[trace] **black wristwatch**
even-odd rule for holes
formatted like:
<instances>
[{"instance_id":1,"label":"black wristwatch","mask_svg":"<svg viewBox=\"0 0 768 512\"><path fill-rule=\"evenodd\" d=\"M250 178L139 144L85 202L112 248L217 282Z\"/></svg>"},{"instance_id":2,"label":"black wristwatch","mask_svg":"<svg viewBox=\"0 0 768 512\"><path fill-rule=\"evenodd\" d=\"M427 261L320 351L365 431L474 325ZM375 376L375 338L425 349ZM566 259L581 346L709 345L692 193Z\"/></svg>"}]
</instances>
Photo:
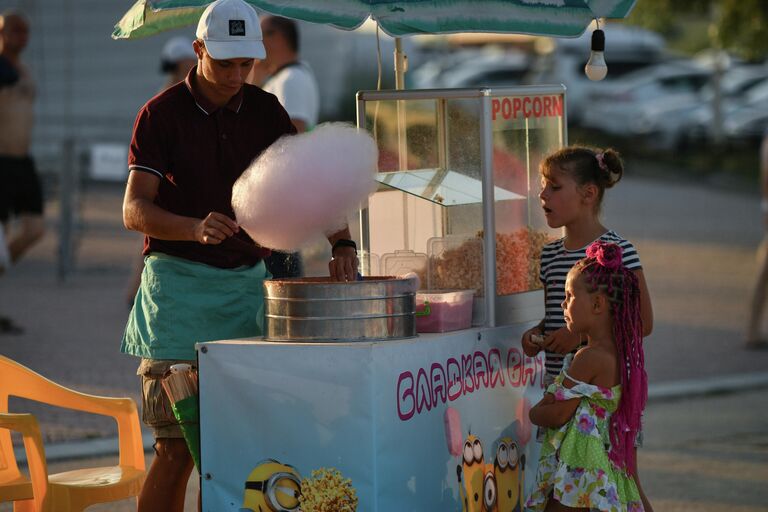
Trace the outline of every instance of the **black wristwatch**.
<instances>
[{"instance_id":1,"label":"black wristwatch","mask_svg":"<svg viewBox=\"0 0 768 512\"><path fill-rule=\"evenodd\" d=\"M332 248L332 256L337 248L342 247L350 247L354 249L357 255L357 248L356 244L353 240L347 239L338 239L333 243Z\"/></svg>"}]
</instances>

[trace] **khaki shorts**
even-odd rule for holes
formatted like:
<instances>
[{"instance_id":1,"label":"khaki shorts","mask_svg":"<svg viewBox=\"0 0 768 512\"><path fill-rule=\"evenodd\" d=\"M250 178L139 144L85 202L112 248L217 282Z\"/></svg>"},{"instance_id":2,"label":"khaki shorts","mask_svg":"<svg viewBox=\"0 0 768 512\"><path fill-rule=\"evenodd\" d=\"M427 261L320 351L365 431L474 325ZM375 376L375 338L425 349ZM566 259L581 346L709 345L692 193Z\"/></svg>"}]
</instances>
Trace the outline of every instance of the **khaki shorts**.
<instances>
[{"instance_id":1,"label":"khaki shorts","mask_svg":"<svg viewBox=\"0 0 768 512\"><path fill-rule=\"evenodd\" d=\"M183 438L183 433L173 413L170 402L162 386L161 380L169 370L170 366L180 363L189 363L196 369L196 361L172 360L162 360L142 359L136 373L141 377L142 389L142 422L151 429L155 439L164 438Z\"/></svg>"}]
</instances>

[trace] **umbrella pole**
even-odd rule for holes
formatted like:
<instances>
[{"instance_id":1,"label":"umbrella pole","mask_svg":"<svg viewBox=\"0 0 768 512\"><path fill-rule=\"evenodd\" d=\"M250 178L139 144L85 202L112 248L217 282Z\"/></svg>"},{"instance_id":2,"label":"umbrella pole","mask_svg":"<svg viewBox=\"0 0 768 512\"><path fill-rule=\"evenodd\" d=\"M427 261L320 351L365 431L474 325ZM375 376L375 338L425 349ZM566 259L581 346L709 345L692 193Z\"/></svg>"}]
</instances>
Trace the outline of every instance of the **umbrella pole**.
<instances>
[{"instance_id":1,"label":"umbrella pole","mask_svg":"<svg viewBox=\"0 0 768 512\"><path fill-rule=\"evenodd\" d=\"M400 37L395 37L395 49L394 56L395 60L394 64L395 72L395 87L397 90L401 90L405 88L404 83L404 76L407 70L407 57L402 48L402 42Z\"/></svg>"},{"instance_id":2,"label":"umbrella pole","mask_svg":"<svg viewBox=\"0 0 768 512\"><path fill-rule=\"evenodd\" d=\"M405 104L401 99L397 101L398 142L399 170L403 171L408 169L407 145L406 134ZM406 70L406 56L402 49L402 42L400 37L395 37L394 65L395 71L395 88L398 90L404 90L404 74ZM405 227L403 243L403 250L410 250L409 202L407 194L402 194L402 207L403 223Z\"/></svg>"}]
</instances>

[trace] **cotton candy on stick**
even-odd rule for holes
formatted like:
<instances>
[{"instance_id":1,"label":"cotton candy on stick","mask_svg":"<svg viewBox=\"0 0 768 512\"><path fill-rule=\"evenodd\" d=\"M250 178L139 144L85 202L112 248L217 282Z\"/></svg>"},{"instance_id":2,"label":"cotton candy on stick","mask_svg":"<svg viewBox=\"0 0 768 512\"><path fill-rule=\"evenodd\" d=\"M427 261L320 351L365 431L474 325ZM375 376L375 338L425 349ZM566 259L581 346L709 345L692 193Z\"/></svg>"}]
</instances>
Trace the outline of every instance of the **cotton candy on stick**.
<instances>
[{"instance_id":1,"label":"cotton candy on stick","mask_svg":"<svg viewBox=\"0 0 768 512\"><path fill-rule=\"evenodd\" d=\"M267 248L286 251L295 250L319 234L329 235L338 231L344 227L347 213L357 208L376 188L375 175L377 168L378 153L375 142L367 132L343 123L326 123L305 134L282 137L257 158L233 185L232 204L238 223L254 241Z\"/></svg>"},{"instance_id":2,"label":"cotton candy on stick","mask_svg":"<svg viewBox=\"0 0 768 512\"><path fill-rule=\"evenodd\" d=\"M444 425L447 447L450 454L457 457L462 455L462 439L460 413L452 407L447 407L444 413Z\"/></svg>"}]
</instances>

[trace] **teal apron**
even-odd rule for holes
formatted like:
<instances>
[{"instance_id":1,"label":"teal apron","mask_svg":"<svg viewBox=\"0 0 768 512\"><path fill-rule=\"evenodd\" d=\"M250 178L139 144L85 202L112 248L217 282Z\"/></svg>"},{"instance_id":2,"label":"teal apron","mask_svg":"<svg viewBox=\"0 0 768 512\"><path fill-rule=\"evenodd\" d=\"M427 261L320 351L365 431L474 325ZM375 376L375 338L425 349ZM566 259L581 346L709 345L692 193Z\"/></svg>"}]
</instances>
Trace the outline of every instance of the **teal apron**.
<instances>
[{"instance_id":1,"label":"teal apron","mask_svg":"<svg viewBox=\"0 0 768 512\"><path fill-rule=\"evenodd\" d=\"M263 280L269 277L263 261L252 267L222 269L155 252L146 258L140 286L122 339L121 352L144 358L167 360L196 360L195 343L209 341L247 337L257 337L263 334L264 313Z\"/></svg>"}]
</instances>

